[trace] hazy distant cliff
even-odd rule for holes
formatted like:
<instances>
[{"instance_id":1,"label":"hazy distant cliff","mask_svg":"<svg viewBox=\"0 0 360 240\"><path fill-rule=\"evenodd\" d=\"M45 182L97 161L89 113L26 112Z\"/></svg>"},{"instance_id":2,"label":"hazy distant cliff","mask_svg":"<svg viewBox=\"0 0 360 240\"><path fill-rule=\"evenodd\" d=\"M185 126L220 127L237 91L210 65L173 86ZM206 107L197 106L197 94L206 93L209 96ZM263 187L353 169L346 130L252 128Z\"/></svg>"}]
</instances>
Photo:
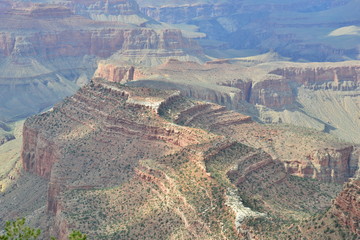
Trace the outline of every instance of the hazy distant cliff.
<instances>
[{"instance_id":1,"label":"hazy distant cliff","mask_svg":"<svg viewBox=\"0 0 360 240\"><path fill-rule=\"evenodd\" d=\"M146 55L150 50L152 58L161 57L168 57L188 54L187 50L195 55L201 52L199 46L193 41L184 37L180 31L161 27L157 30L143 27L139 27L126 22L128 20L110 21L94 20L72 13L70 9L65 6L53 5L39 5L28 3L20 3L9 10L6 4L0 17L0 56L3 60L0 65L1 72L0 77L1 92L0 119L5 120L10 120L36 113L75 92L78 87L83 85L92 77L97 66L96 60L107 58L120 50L128 54L123 58L129 60L132 56L147 59ZM118 2L111 2L110 9L114 8L113 14L135 14L137 7L135 3L122 1ZM99 8L98 12L106 13L104 7L98 6L96 2L68 2L72 8L82 6L93 10ZM134 12L129 11L134 8Z\"/></svg>"}]
</instances>

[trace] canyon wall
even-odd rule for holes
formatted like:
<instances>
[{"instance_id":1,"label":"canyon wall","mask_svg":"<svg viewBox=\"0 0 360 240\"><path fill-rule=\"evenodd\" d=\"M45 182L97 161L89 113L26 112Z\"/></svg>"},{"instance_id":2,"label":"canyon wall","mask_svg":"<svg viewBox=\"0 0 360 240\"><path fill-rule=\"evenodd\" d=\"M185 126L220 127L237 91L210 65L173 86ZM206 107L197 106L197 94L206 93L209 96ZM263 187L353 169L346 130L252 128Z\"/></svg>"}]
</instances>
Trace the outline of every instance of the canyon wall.
<instances>
[{"instance_id":1,"label":"canyon wall","mask_svg":"<svg viewBox=\"0 0 360 240\"><path fill-rule=\"evenodd\" d=\"M169 4L165 4L162 6L151 6L151 4L148 6L141 1L138 2L141 4L140 10L146 15L150 17L159 21L176 24L177 23L182 23L187 22L193 19L198 17L207 18L212 18L219 17L236 13L236 7L232 4L225 1L225 3L211 4L197 4L195 1L195 4L185 4L181 5ZM235 5L241 5L236 2Z\"/></svg>"},{"instance_id":2,"label":"canyon wall","mask_svg":"<svg viewBox=\"0 0 360 240\"><path fill-rule=\"evenodd\" d=\"M337 67L336 64L332 64L329 66L322 66L318 63L319 67L305 67L299 68L293 67L283 68L279 68L270 72L270 74L275 74L284 77L286 81L295 82L306 87L310 89L317 90L321 89L328 90L352 91L358 88L360 84L360 66L357 64L353 64L350 61L348 66L343 63L339 63Z\"/></svg>"},{"instance_id":3,"label":"canyon wall","mask_svg":"<svg viewBox=\"0 0 360 240\"><path fill-rule=\"evenodd\" d=\"M326 182L342 182L347 181L350 157L354 148L345 144L334 149L329 141L315 141L320 147L307 159L306 155L314 149L314 144L304 144L314 136L307 138L290 138L297 144L293 146L282 143L289 131L271 129L252 121L251 117L227 110L224 106L187 99L177 91L128 86L95 78L89 84L83 87L73 96L67 98L51 110L40 115L31 117L25 122L22 158L24 169L49 180L47 203L47 214L53 217L56 224L53 233L60 239L65 239L71 228L82 223L76 220L74 213L86 216L79 204L91 205L91 196L80 194L92 194L98 200L103 199L98 193L134 184L149 194L163 194L169 198L177 187L173 173L188 179L188 172L200 176L193 186L206 183L204 177L209 179L209 186L214 186L220 178L228 176L241 192L250 196L260 194L265 202L280 201L280 193L285 194L287 201L285 208L292 209L301 209L304 204L311 206L315 205L320 194L316 191L310 193L312 201L304 198L304 189L297 187L296 180L292 175L313 178ZM302 163L296 170L294 165L285 166L292 155L291 150ZM210 191L219 194L225 194L226 188L220 191L210 188L203 193L208 196ZM94 235L108 231L103 229L92 230L88 227L83 227ZM191 196L182 194L180 200L194 196L191 190ZM176 169L183 164L192 170ZM143 184L150 184L154 189L147 190ZM283 193L289 186L296 191ZM219 196L209 197L210 202L214 202ZM139 203L137 200L128 200L127 204ZM177 191L174 199L180 199ZM135 196L134 191L125 190ZM188 208L187 200L181 200L185 204ZM114 196L121 197L118 191ZM199 169L194 172L194 166ZM221 170L224 174L217 174Z\"/></svg>"},{"instance_id":4,"label":"canyon wall","mask_svg":"<svg viewBox=\"0 0 360 240\"><path fill-rule=\"evenodd\" d=\"M45 178L50 179L51 171L52 167L55 162L59 160L59 154L58 145L53 142L47 137L43 136L38 130L34 129L24 126L23 131L23 139L22 160L23 166L26 171L31 172L37 175Z\"/></svg>"},{"instance_id":5,"label":"canyon wall","mask_svg":"<svg viewBox=\"0 0 360 240\"><path fill-rule=\"evenodd\" d=\"M49 60L60 57L71 57L89 55L95 55L99 57L106 58L113 54L118 50L149 49L189 49L196 48L196 43L184 38L179 30L163 30L158 33L154 30L150 29L128 29L104 28L105 29L73 30L64 30L56 33L50 32L38 32L21 36L2 32L0 35L0 54L4 57L8 57L16 55L31 57L37 57Z\"/></svg>"},{"instance_id":6,"label":"canyon wall","mask_svg":"<svg viewBox=\"0 0 360 240\"><path fill-rule=\"evenodd\" d=\"M303 0L296 2L272 2L262 3L250 1L201 1L171 2L161 1L156 3L146 0L139 0L140 9L145 14L155 19L166 22L197 25L200 32L206 33L206 38L201 43L208 50L209 54L214 54L218 57L227 57L220 52L213 53L212 48L246 50L250 49L258 54L266 52L274 49L283 56L289 57L293 60L322 61L343 61L347 59L358 59L358 52L357 43L359 39L359 35L346 33L334 36L329 33L343 27L356 26L359 22L356 14L358 7L356 0L334 1L329 2L324 0L318 1ZM345 16L340 19L333 19L334 14ZM350 34L354 40L347 39Z\"/></svg>"},{"instance_id":7,"label":"canyon wall","mask_svg":"<svg viewBox=\"0 0 360 240\"><path fill-rule=\"evenodd\" d=\"M323 181L330 182L336 182L341 183L346 182L348 178L353 176L350 165L350 160L352 156L353 152L353 146L347 146L347 147L335 149L327 149L329 148L314 151L308 155L306 161L299 161L287 162L285 165L289 173L302 177L306 177L315 178Z\"/></svg>"},{"instance_id":8,"label":"canyon wall","mask_svg":"<svg viewBox=\"0 0 360 240\"><path fill-rule=\"evenodd\" d=\"M360 68L359 63L348 61L350 62L336 63L332 63L298 64L293 64L296 66L292 66L270 70L267 74L261 81L253 81L249 80L245 81L240 79L226 82L219 82L219 85L227 86L241 89L243 95L241 99L253 104L260 104L270 108L282 108L294 104L297 97L297 88L302 87L313 90L353 91L358 89L360 85ZM316 65L313 67L310 65Z\"/></svg>"},{"instance_id":9,"label":"canyon wall","mask_svg":"<svg viewBox=\"0 0 360 240\"><path fill-rule=\"evenodd\" d=\"M333 206L330 211L336 216L341 225L345 226L351 229L351 231L359 236L360 234L360 225L359 227L360 219L360 200L359 196L360 186L360 179L352 179L344 185L344 189L342 191L334 201Z\"/></svg>"},{"instance_id":10,"label":"canyon wall","mask_svg":"<svg viewBox=\"0 0 360 240\"><path fill-rule=\"evenodd\" d=\"M9 121L40 112L63 98L72 94L81 86L87 83L94 73L99 59L108 58L120 50L121 61L127 61L133 57L145 60L150 56L154 59L160 57L181 56L186 55L188 51L195 55L202 51L195 41L185 38L180 30L166 28L162 26L156 30L119 21L108 21L94 20L72 13L63 1L60 5L50 5L18 2L13 4L12 8L3 9L4 13L0 15L0 59L1 57L0 72L0 120ZM124 11L131 15L134 8L136 13L136 5L131 1L109 2L109 9L114 15ZM67 2L74 7L84 6L95 11L104 11L99 1L87 2ZM124 73L127 81L133 79L132 69L129 73ZM113 75L121 75L121 71L111 70Z\"/></svg>"}]
</instances>

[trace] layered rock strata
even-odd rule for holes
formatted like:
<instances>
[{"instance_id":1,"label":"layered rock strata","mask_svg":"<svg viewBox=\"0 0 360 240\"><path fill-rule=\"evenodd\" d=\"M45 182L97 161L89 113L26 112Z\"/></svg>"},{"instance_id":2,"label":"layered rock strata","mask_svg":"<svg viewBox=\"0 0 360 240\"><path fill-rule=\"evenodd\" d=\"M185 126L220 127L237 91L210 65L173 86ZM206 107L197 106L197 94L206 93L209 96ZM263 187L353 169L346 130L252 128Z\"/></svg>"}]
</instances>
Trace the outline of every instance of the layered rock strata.
<instances>
[{"instance_id":1,"label":"layered rock strata","mask_svg":"<svg viewBox=\"0 0 360 240\"><path fill-rule=\"evenodd\" d=\"M265 123L284 123L311 128L330 133L348 142L360 143L358 131L360 122L357 114L360 110L358 89L359 85L358 75L359 69L359 61L352 61L333 63L296 63L275 61L271 62L264 62L260 60L272 54L266 54L252 58L246 58L229 61L219 60L202 64L196 62L171 60L155 68L139 70L136 79L128 84L133 85L169 89L174 88L178 89L186 96L223 105L231 109L239 111L252 116Z\"/></svg>"},{"instance_id":2,"label":"layered rock strata","mask_svg":"<svg viewBox=\"0 0 360 240\"><path fill-rule=\"evenodd\" d=\"M297 61L342 61L348 59L358 59L357 43L360 37L355 31L351 31L359 22L356 14L358 7L356 0L336 1L317 1L303 0L296 2L272 2L264 3L248 1L202 1L204 0L174 2L160 1L138 0L142 12L155 19L171 23L196 25L200 31L206 33L206 38L202 40L202 45L207 49L209 54L218 57L224 57L233 53L232 49L243 50L249 50L260 53L274 49L282 55ZM337 14L343 15L343 11L347 13L346 17L334 20L333 16ZM221 51L213 51L214 47Z\"/></svg>"},{"instance_id":3,"label":"layered rock strata","mask_svg":"<svg viewBox=\"0 0 360 240\"><path fill-rule=\"evenodd\" d=\"M330 211L335 215L340 223L344 226L351 229L352 232L360 236L360 225L359 227L360 221L360 199L359 195L360 189L360 179L352 179L347 183L346 183L342 191L334 201L333 206Z\"/></svg>"},{"instance_id":4,"label":"layered rock strata","mask_svg":"<svg viewBox=\"0 0 360 240\"><path fill-rule=\"evenodd\" d=\"M272 205L281 200L276 196L289 186L295 190L290 194L286 192L286 210L304 211L306 205L313 213L329 205L329 197L335 194L311 191L307 194L313 201L303 200L303 185L298 185L291 175L301 175L300 168L297 173L285 165L295 147L282 144L288 131L273 130L253 122L250 117L228 110L221 106L188 99L182 96L179 91L132 87L95 78L91 83L83 87L74 96L69 97L49 111L25 121L22 158L24 169L49 180L47 206L47 212L54 220L50 232L63 240L74 226L96 238L114 236L121 238L129 235L137 238L143 236L138 231L145 225L151 238L157 238L171 234L176 234L173 225L180 227L183 234L200 238L215 238L221 235L232 237L243 237L250 233L242 228L242 222L249 217L262 217L266 215L254 212L240 202L236 203L228 199L230 193L241 192L244 198L260 193L260 202ZM314 148L300 142L296 145L303 147L294 155L306 165L313 165L313 171L320 171L318 175L302 175L325 181L340 182L346 180L346 164L343 169L332 160L321 162L324 166L316 166L317 160L304 157ZM318 149L331 148L331 141L318 141ZM347 145L339 158L344 159L353 152ZM265 210L277 215L282 213L267 206ZM132 231L119 229L118 224L128 226ZM153 221L143 217L144 210L150 215ZM166 212L158 218L158 208ZM320 204L315 202L322 193ZM312 186L316 181L306 181ZM269 189L264 195L261 189ZM151 230L156 224L158 231ZM96 216L88 213L96 211ZM134 221L142 224L133 225ZM90 220L84 222L83 217Z\"/></svg>"},{"instance_id":5,"label":"layered rock strata","mask_svg":"<svg viewBox=\"0 0 360 240\"><path fill-rule=\"evenodd\" d=\"M119 21L97 21L75 14L66 6L25 3L14 4L11 9L6 8L0 16L0 52L1 64L0 85L2 86L0 92L0 117L4 122L39 112L67 96L71 95L81 86L88 82L93 75L96 68L96 60L107 58L120 50L123 60L128 60L139 55L139 58L146 59L146 55L150 50L152 58L187 55L192 49L195 55L200 52L199 46L193 41L184 37L180 30L171 30L161 26L156 30ZM130 13L134 3L125 1L109 2L109 9L114 8L114 14L119 14L123 11ZM97 12L98 2L83 2L79 1L70 6L81 8L82 4ZM126 76L127 81L133 78L131 71ZM123 4L128 6L130 12L119 6ZM114 75L121 73L115 70Z\"/></svg>"}]
</instances>

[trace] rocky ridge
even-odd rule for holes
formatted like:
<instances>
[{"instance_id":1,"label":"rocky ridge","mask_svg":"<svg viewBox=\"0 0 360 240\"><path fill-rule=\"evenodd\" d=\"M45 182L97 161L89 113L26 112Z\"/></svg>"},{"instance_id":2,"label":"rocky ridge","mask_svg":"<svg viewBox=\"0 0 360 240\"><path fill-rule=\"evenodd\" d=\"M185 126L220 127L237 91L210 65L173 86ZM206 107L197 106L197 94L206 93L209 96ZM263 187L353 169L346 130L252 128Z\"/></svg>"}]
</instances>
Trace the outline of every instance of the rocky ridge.
<instances>
[{"instance_id":1,"label":"rocky ridge","mask_svg":"<svg viewBox=\"0 0 360 240\"><path fill-rule=\"evenodd\" d=\"M129 85L169 89L178 89L186 96L216 103L252 116L265 123L285 123L317 129L334 135L347 141L358 143L357 130L360 123L356 114L359 110L358 95L359 84L358 79L359 63L355 61L336 63L295 63L279 61L269 62L264 62L243 58L245 59L218 60L201 64L193 62L183 62L171 59L158 67L148 68L135 67L135 75L133 81L128 82ZM341 116L335 113L342 112Z\"/></svg>"},{"instance_id":2,"label":"rocky ridge","mask_svg":"<svg viewBox=\"0 0 360 240\"><path fill-rule=\"evenodd\" d=\"M186 99L177 92L125 86L95 78L90 84L80 89L77 93L49 111L26 121L23 134L24 140L22 159L25 170L49 180L47 211L55 223L51 232L62 238L75 226L92 236L101 237L143 236L140 231L141 222L148 230L150 238L177 235L171 226L178 226L187 238L215 238L220 235L231 236L246 236L250 234L243 222L246 218L266 216L248 210L249 206L254 210L287 219L276 206L275 196L287 186L294 186L295 192L285 194L287 200L286 211L296 216L306 209L317 211L330 204L330 200L338 190L335 183L325 183L320 192L326 193L321 199L321 204L310 202L300 208L295 206L306 201L301 196L304 188L296 182L290 174L315 178L325 182L344 182L349 176L349 172L344 172L330 161L323 161L317 170L315 159L305 157L313 148L308 144L295 153L290 152L295 148L281 143L288 131L278 131L252 122L250 117L230 111L221 106ZM314 165L312 170L318 174L301 175L301 171L287 166L287 161L292 154L306 166ZM339 158L339 164L347 171L351 151L344 150L344 156L338 156L329 151L331 158ZM227 191L241 193L240 198L248 204L229 204ZM149 222L147 218L135 217L139 202L154 220ZM332 141L324 139L314 139L318 147L324 146L331 149ZM129 225L125 228L118 227L125 223L115 215L121 214L125 220L140 224ZM308 198L317 199L318 191L310 191ZM158 215L157 209L163 209L163 203L169 210ZM84 218L91 219L95 225L88 226ZM153 226L161 221L159 231L154 231ZM253 206L262 206L265 202L273 207L258 208ZM303 180L312 186L321 183ZM85 213L99 211L97 217ZM131 189L136 189L137 194L129 195ZM100 201L94 199L108 199L107 203ZM263 189L270 189L266 192L260 191L259 186ZM311 134L304 142L311 140ZM150 202L153 208L146 207ZM352 149L345 145L343 149ZM168 219L165 223L159 219ZM258 150L259 146L266 151ZM259 197L253 199L254 194Z\"/></svg>"}]
</instances>

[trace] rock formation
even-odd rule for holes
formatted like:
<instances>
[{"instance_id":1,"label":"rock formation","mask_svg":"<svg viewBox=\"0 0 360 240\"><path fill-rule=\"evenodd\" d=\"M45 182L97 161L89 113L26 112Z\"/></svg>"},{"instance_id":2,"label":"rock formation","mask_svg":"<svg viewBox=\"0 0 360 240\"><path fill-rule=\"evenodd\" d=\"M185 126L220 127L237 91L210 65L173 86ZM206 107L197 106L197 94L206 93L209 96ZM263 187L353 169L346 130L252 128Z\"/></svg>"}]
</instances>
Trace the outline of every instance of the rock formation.
<instances>
[{"instance_id":1,"label":"rock formation","mask_svg":"<svg viewBox=\"0 0 360 240\"><path fill-rule=\"evenodd\" d=\"M323 0L315 2L308 0L303 0L295 2L270 2L264 3L248 1L205 1L201 0L191 1L162 1L138 0L142 12L156 20L180 24L192 24L199 27L199 31L206 33L206 37L202 42L202 46L216 57L226 57L228 52L232 55L233 50L250 50L261 53L276 49L281 55L289 57L293 60L322 61L342 61L348 59L358 59L357 43L360 36L352 33L349 29L359 23L356 13L359 7L356 0L336 1L327 1ZM343 11L349 13L341 19L334 19L335 14L343 15ZM224 51L211 51L215 48L219 48ZM337 30L340 34L331 34ZM351 36L351 41L347 37Z\"/></svg>"},{"instance_id":2,"label":"rock formation","mask_svg":"<svg viewBox=\"0 0 360 240\"><path fill-rule=\"evenodd\" d=\"M1 71L0 78L1 91L0 98L0 118L4 121L12 120L42 111L56 102L73 93L93 76L97 60L107 58L119 51L123 62L137 56L146 62L147 57L157 58L175 56L196 55L201 51L198 45L193 41L184 37L180 30L166 29L163 25L156 29L141 27L132 24L125 20L107 21L99 19L93 20L79 14L76 9L81 9L90 14L105 14L106 7L111 14L127 14L131 16L137 12L137 4L132 1L111 1L107 3L108 7L102 5L101 1L69 1L65 2L57 2L57 5L26 3L21 2L11 3L11 9L4 5L3 12L0 17L0 56L2 60L0 66ZM194 49L193 53L186 52ZM127 80L133 78L128 76ZM70 8L75 8L72 12Z\"/></svg>"},{"instance_id":3,"label":"rock formation","mask_svg":"<svg viewBox=\"0 0 360 240\"><path fill-rule=\"evenodd\" d=\"M189 61L184 62L171 59L159 66L148 69L139 69L137 76L129 85L169 89L175 88L180 90L185 96L216 103L252 116L266 123L284 123L313 128L332 134L347 141L359 143L358 132L359 123L357 113L360 109L358 102L359 94L358 95L359 84L358 79L359 61L351 61L335 63L296 63L279 61L267 62L260 61L267 56L259 56L251 58L235 59L229 61L219 60L202 64Z\"/></svg>"},{"instance_id":4,"label":"rock formation","mask_svg":"<svg viewBox=\"0 0 360 240\"><path fill-rule=\"evenodd\" d=\"M140 230L145 228L150 239L176 234L173 225L181 227L182 234L199 238L215 238L221 235L232 237L244 237L251 234L246 225L247 219L268 218L265 213L277 216L286 221L290 220L283 212L292 211L294 215L303 217L306 211L312 213L323 210L338 191L336 182L343 182L354 173L349 166L350 157L354 153L352 145L339 143L325 134L269 127L253 122L251 117L227 110L224 106L187 99L178 91L126 86L96 78L75 94L45 113L29 118L24 125L22 159L25 170L48 180L46 213L49 218L50 230L45 234L53 234L62 239L74 228L82 230L92 237L109 236L120 238L128 236L139 238L145 234ZM274 206L280 202L284 203L281 210ZM144 217L144 211L152 217ZM120 228L124 223L128 230ZM318 184L326 187L318 189ZM152 228L156 225L158 230Z\"/></svg>"},{"instance_id":5,"label":"rock formation","mask_svg":"<svg viewBox=\"0 0 360 240\"><path fill-rule=\"evenodd\" d=\"M330 210L337 218L340 223L341 224L351 229L351 231L360 236L360 210L359 212L360 206L359 192L360 190L360 179L352 179L347 183L346 183L342 191L334 201L332 209Z\"/></svg>"}]
</instances>

